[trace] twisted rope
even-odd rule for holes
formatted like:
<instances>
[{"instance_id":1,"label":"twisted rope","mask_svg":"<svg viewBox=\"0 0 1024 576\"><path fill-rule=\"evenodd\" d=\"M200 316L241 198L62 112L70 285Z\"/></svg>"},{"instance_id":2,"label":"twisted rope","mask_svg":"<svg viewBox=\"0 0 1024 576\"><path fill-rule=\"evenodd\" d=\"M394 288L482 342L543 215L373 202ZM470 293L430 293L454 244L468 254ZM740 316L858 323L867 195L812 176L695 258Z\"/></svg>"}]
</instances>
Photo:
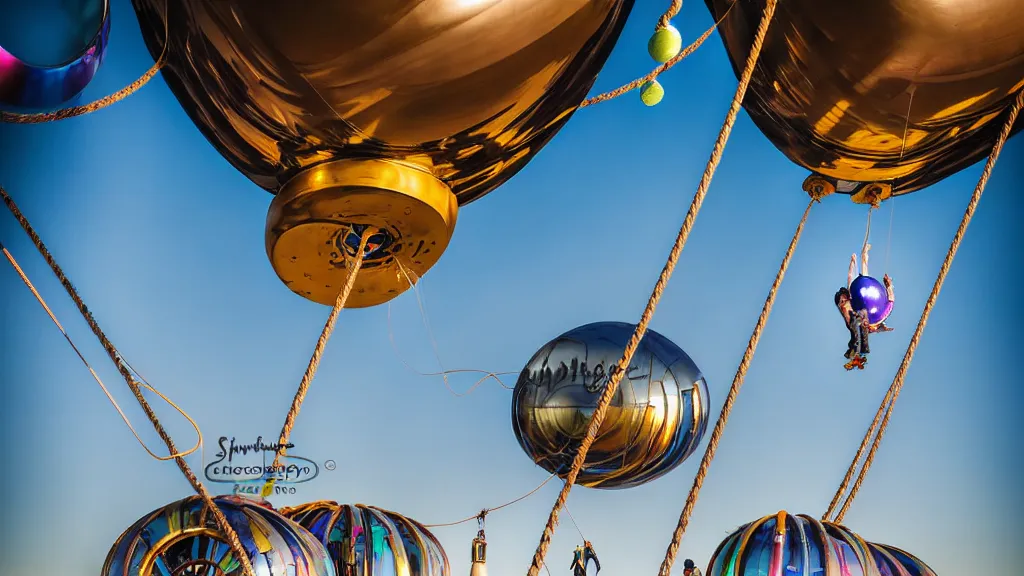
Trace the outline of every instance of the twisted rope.
<instances>
[{"instance_id":1,"label":"twisted rope","mask_svg":"<svg viewBox=\"0 0 1024 576\"><path fill-rule=\"evenodd\" d=\"M737 118L778 0L767 0L765 10L730 108L696 192L664 267L659 277L634 333L627 344L625 351L602 393L585 435L547 521L527 576L537 576L543 564L558 519L559 511L564 507L570 491L584 463L588 451L595 440L615 392L647 329L656 307L675 268L708 191L710 184L720 162L727 142Z\"/></svg>"},{"instance_id":2,"label":"twisted rope","mask_svg":"<svg viewBox=\"0 0 1024 576\"><path fill-rule=\"evenodd\" d=\"M726 10L720 18L696 40L685 48L677 55L665 63L658 66L646 75L608 92L590 98L581 103L580 108L584 108L615 98L640 87L646 83L655 79L661 74L692 54L707 40L728 15L735 3L733 3ZM659 27L664 26L660 23L667 18L672 18L678 11L678 7L673 13L671 7L659 21ZM673 7L677 3L673 0ZM678 2L680 8L682 3Z\"/></svg>"},{"instance_id":3,"label":"twisted rope","mask_svg":"<svg viewBox=\"0 0 1024 576\"><path fill-rule=\"evenodd\" d=\"M281 459L286 455L286 445L294 426L297 417L308 391L310 385L318 369L326 345L335 328L338 316L345 305L353 288L364 258L366 245L372 232L368 229L363 235L355 258L351 262L345 285L339 294L316 344L306 370L301 380L288 412L279 437L278 446L271 470L277 470ZM269 496L276 480L272 477L265 483L262 493L264 497ZM346 252L346 266L349 261Z\"/></svg>"},{"instance_id":4,"label":"twisted rope","mask_svg":"<svg viewBox=\"0 0 1024 576\"><path fill-rule=\"evenodd\" d=\"M1024 103L1024 90L1021 90L1009 111L1007 118L990 154L934 283L904 357L891 385L877 411L872 423L827 510L822 518L826 520L834 511L845 492L869 441L874 434L874 440L849 495L833 522L841 523L859 491L872 464L891 417L894 406L904 384L907 373L931 313L969 224L972 219L998 159Z\"/></svg>"},{"instance_id":5,"label":"twisted rope","mask_svg":"<svg viewBox=\"0 0 1024 576\"><path fill-rule=\"evenodd\" d=\"M778 271L754 328L715 426L693 482L659 571L659 576L668 576L675 561L681 543L703 484L739 392L745 380L746 375L773 307L778 292L799 241L813 205L826 194L815 193L804 212Z\"/></svg>"},{"instance_id":6,"label":"twisted rope","mask_svg":"<svg viewBox=\"0 0 1024 576\"><path fill-rule=\"evenodd\" d=\"M70 281L24 215L4 188L0 185L0 196L59 280L115 365L158 434L164 442L182 473L213 515L216 524L226 538L233 552L238 558L247 576L256 576L244 547L240 543L238 536L205 488L180 454L172 439L160 422L159 418L143 395L141 389L130 368L121 355L102 330Z\"/></svg>"}]
</instances>

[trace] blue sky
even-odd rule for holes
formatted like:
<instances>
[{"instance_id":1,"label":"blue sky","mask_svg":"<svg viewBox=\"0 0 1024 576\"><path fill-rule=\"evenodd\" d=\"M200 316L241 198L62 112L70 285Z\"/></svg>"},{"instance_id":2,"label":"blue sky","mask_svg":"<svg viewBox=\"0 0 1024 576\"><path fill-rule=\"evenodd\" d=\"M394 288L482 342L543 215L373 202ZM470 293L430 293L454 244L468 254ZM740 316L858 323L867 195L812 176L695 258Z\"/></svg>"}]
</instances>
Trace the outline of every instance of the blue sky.
<instances>
[{"instance_id":1,"label":"blue sky","mask_svg":"<svg viewBox=\"0 0 1024 576\"><path fill-rule=\"evenodd\" d=\"M276 278L263 253L263 224L270 197L231 168L199 134L159 77L130 99L96 114L51 125L0 127L0 177L71 277L105 330L135 367L197 419L212 449L218 436L275 436L329 309L292 295ZM499 190L462 210L453 243L420 288L444 367L517 372L539 346L570 328L599 320L637 321L691 198L736 85L718 36L661 79L668 93L660 106L645 109L635 93L578 113L528 167ZM717 544L736 526L777 510L821 515L897 367L981 168L980 164L881 210L874 218L872 271L892 274L898 298L890 334L875 337L869 369L848 374L841 368L846 334L831 301L864 234L865 211L840 195L814 209L701 496L680 554L705 565ZM1017 418L1024 397L1014 361L1024 343L1014 293L1019 278L1022 197L1017 193L1024 139L1008 144L928 325L881 451L846 524L867 538L908 549L942 574L1015 573L1019 564L1021 427ZM518 497L547 477L519 450L509 423L510 392L490 383L464 398L451 395L441 380L407 371L389 342L388 306L344 312L293 434L297 455L339 464L276 505L322 498L379 505L427 523L449 522ZM147 457L12 269L0 266L0 432L8 439L0 500L0 575L97 574L112 541L139 516L191 492L177 468ZM776 151L743 114L652 327L682 346L706 374L716 416L777 268L808 198L799 188L806 174ZM655 574L692 481L699 453L673 472L645 486L623 491L573 490L568 506L609 574ZM158 439L67 297L13 219L0 214L0 239L11 250L153 448ZM491 576L524 574L558 488L553 481L532 497L492 515L487 524ZM128 0L114 1L111 52L83 99L94 100L131 82L151 65ZM641 1L594 91L608 90L650 69L644 45L663 4ZM392 329L401 358L423 373L439 369L412 293L391 305ZM457 574L467 573L474 523L436 530ZM579 535L565 515L549 553L553 574L564 574ZM675 21L688 42L712 24L702 3L692 2ZM188 425L158 404L163 419L182 447L193 442ZM476 378L456 375L452 387L466 389Z\"/></svg>"}]
</instances>

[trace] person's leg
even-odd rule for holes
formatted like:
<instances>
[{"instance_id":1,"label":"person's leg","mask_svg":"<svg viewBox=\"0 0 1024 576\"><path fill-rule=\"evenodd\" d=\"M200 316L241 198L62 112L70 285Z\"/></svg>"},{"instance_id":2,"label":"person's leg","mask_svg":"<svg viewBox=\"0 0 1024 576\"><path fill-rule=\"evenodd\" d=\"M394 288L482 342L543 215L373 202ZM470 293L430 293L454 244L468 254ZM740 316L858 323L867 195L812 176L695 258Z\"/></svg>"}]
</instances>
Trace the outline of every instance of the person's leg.
<instances>
[{"instance_id":1,"label":"person's leg","mask_svg":"<svg viewBox=\"0 0 1024 576\"><path fill-rule=\"evenodd\" d=\"M862 355L866 355L870 353L869 340L869 331L867 327L861 324L859 328L860 336L860 352Z\"/></svg>"},{"instance_id":2,"label":"person's leg","mask_svg":"<svg viewBox=\"0 0 1024 576\"><path fill-rule=\"evenodd\" d=\"M848 329L850 332L850 339L848 346L847 358L851 358L860 354L860 350L861 344L859 331L854 323L856 318L857 317L853 316L849 325L848 323Z\"/></svg>"}]
</instances>

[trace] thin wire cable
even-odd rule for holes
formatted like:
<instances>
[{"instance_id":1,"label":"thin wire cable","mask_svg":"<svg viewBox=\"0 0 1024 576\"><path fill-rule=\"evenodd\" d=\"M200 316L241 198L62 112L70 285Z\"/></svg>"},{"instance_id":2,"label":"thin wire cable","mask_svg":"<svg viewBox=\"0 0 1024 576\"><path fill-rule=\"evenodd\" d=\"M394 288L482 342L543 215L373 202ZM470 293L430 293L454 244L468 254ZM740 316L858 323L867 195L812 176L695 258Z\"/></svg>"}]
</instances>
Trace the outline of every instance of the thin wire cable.
<instances>
[{"instance_id":1,"label":"thin wire cable","mask_svg":"<svg viewBox=\"0 0 1024 576\"><path fill-rule=\"evenodd\" d=\"M888 273L889 269L890 257L892 242L892 236L894 217L895 197L891 197L889 200L891 206L888 231L888 235L886 244L885 263L883 270L884 272Z\"/></svg>"},{"instance_id":2,"label":"thin wire cable","mask_svg":"<svg viewBox=\"0 0 1024 576\"><path fill-rule=\"evenodd\" d=\"M538 576L558 520L559 512L566 502L569 494L584 464L586 456L596 437L616 391L646 331L669 280L678 262L722 157L727 142L737 118L778 0L766 0L766 6L743 71L739 78L738 85L725 120L716 140L714 147L691 204L670 252L634 332L601 395L563 486L550 512L528 571L528 576Z\"/></svg>"},{"instance_id":3,"label":"thin wire cable","mask_svg":"<svg viewBox=\"0 0 1024 576\"><path fill-rule=\"evenodd\" d=\"M1024 90L1020 90L990 154L941 267L901 364L854 458L822 519L827 521L844 495L869 441L874 437L871 447L846 500L832 522L841 523L864 481L886 430L897 399L905 381L906 375L926 326L929 317L970 222L973 217L998 158L1024 103Z\"/></svg>"},{"instance_id":4,"label":"thin wire cable","mask_svg":"<svg viewBox=\"0 0 1024 576\"><path fill-rule=\"evenodd\" d=\"M888 199L891 205L888 235L886 246L884 272L889 272L890 255L892 243L892 233L894 217L895 200L897 196L893 195ZM901 144L901 148L899 162L901 164L905 154L906 148L907 137L915 90L911 90L907 110L905 117L905 124ZM896 182L894 179L893 186L894 193L896 189Z\"/></svg>"},{"instance_id":5,"label":"thin wire cable","mask_svg":"<svg viewBox=\"0 0 1024 576\"><path fill-rule=\"evenodd\" d=\"M424 524L425 527L430 528L454 526L478 519L482 515L486 515L490 513L504 508L517 503L533 495L546 485L557 474L552 474L536 487L529 492L515 499L495 507L489 508L484 508L482 511L458 521L445 523L431 524Z\"/></svg>"},{"instance_id":6,"label":"thin wire cable","mask_svg":"<svg viewBox=\"0 0 1024 576\"><path fill-rule=\"evenodd\" d=\"M868 212L865 236L864 239L861 252L861 269L866 272L867 263L866 265L868 247L870 244L870 240L872 216L874 209L874 205L868 205Z\"/></svg>"},{"instance_id":7,"label":"thin wire cable","mask_svg":"<svg viewBox=\"0 0 1024 576\"><path fill-rule=\"evenodd\" d=\"M12 214L32 241L68 294L110 358L115 365L158 434L167 446L169 454L179 454L172 438L162 425L159 418L142 393L142 389L129 366L125 363L121 354L104 333L72 284L27 219L4 188L0 185L0 196ZM255 576L248 554L240 542L237 534L202 483L180 455L173 460L214 517L215 522L242 566L246 576Z\"/></svg>"},{"instance_id":8,"label":"thin wire cable","mask_svg":"<svg viewBox=\"0 0 1024 576\"><path fill-rule=\"evenodd\" d=\"M419 287L419 276L414 279L415 273L408 270L396 257L395 261L401 272L409 283L417 302L422 322L426 330L436 362L441 369L440 372L425 373L413 368L400 354L395 338L391 317L391 301L387 306L387 320L389 340L393 351L398 360L409 370L421 376L428 377L441 376L449 392L456 397L467 396L488 379L492 379L505 389L511 390L515 388L507 385L499 376L518 374L514 372L493 372L476 369L445 369L439 353L439 348L430 323ZM461 393L456 392L448 379L448 375L458 373L475 373L485 375L479 379L468 389Z\"/></svg>"},{"instance_id":9,"label":"thin wire cable","mask_svg":"<svg viewBox=\"0 0 1024 576\"><path fill-rule=\"evenodd\" d=\"M203 436L197 423L185 411L143 379L143 386L158 396L185 418L197 433L197 442L191 449L166 456L160 456L153 452L141 438L120 406L96 372L68 334L53 312L12 255L1 242L0 249L23 282L28 288L92 376L137 441L152 458L161 461L168 461L180 457L188 456L199 450L203 443Z\"/></svg>"},{"instance_id":10,"label":"thin wire cable","mask_svg":"<svg viewBox=\"0 0 1024 576\"><path fill-rule=\"evenodd\" d=\"M576 522L567 505L567 503L564 508L572 523L577 530L582 540L586 541L586 539L579 527L577 522Z\"/></svg>"}]
</instances>

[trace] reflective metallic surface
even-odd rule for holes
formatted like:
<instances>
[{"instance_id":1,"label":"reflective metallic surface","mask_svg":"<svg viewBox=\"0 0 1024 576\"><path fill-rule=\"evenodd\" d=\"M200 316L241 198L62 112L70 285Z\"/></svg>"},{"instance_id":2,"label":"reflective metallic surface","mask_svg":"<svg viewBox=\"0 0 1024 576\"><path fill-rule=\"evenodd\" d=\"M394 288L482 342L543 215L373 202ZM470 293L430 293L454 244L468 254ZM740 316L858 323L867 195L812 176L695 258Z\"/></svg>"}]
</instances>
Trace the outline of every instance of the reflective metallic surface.
<instances>
[{"instance_id":1,"label":"reflective metallic surface","mask_svg":"<svg viewBox=\"0 0 1024 576\"><path fill-rule=\"evenodd\" d=\"M928 186L978 161L989 153L1017 91L1024 89L1024 14L1020 0L858 0L854 2L824 2L816 0L789 0L779 3L743 106L759 128L792 162L833 179L858 182L894 181L894 194L907 193ZM719 29L737 75L744 65L766 1L704 0L716 19L731 10ZM1018 119L1014 131L1019 131L1024 123Z\"/></svg>"},{"instance_id":2,"label":"reflective metallic surface","mask_svg":"<svg viewBox=\"0 0 1024 576\"><path fill-rule=\"evenodd\" d=\"M275 204L267 221L268 253L278 275L293 291L317 302L332 303L345 279L345 270L331 254L355 228L371 227L391 234L388 242L412 253L430 248L430 253L411 263L386 255L376 259L380 277L355 282L363 306L388 300L409 287L400 267L429 268L445 249L455 221L448 205L464 205L484 195L517 173L562 126L587 94L620 33L634 0L311 0L300 4L265 0L182 0L169 4L169 59L162 73L192 121L225 158L258 185L275 194L310 167L342 159L301 182L291 198L303 204ZM145 41L154 59L164 47L165 0L133 0ZM424 188L445 190L453 200L424 199L416 194ZM386 161L388 166L351 167L364 160ZM434 239L433 246L418 244L424 236ZM417 181L417 189L404 188L405 181Z\"/></svg>"},{"instance_id":3,"label":"reflective metallic surface","mask_svg":"<svg viewBox=\"0 0 1024 576\"><path fill-rule=\"evenodd\" d=\"M76 97L94 77L105 55L110 27L109 0L34 0L30 2L13 2L0 8L0 105L13 108L38 109L58 106Z\"/></svg>"},{"instance_id":4,"label":"reflective metallic surface","mask_svg":"<svg viewBox=\"0 0 1024 576\"><path fill-rule=\"evenodd\" d=\"M126 530L113 545L104 564L101 576L244 576L244 570L198 496L192 496L150 513ZM214 502L224 514L247 551L256 574L260 576L337 576L323 546L306 530L260 502L233 496L214 497Z\"/></svg>"},{"instance_id":5,"label":"reflective metallic surface","mask_svg":"<svg viewBox=\"0 0 1024 576\"><path fill-rule=\"evenodd\" d=\"M307 529L328 548L338 576L448 576L450 572L448 560L439 542L423 525L399 514L374 507L359 505L340 505L335 502L319 501L292 508L283 508L281 512Z\"/></svg>"},{"instance_id":6,"label":"reflective metallic surface","mask_svg":"<svg viewBox=\"0 0 1024 576\"><path fill-rule=\"evenodd\" d=\"M697 447L707 427L709 398L707 386L697 366L679 347L657 332L648 330L625 376L622 380L576 482L580 485L597 488L628 488L648 482L669 472L685 460ZM579 327L560 336L540 349L521 372L513 393L512 408L512 428L522 448L541 468L565 477L612 370L620 358L636 326L617 322L601 322Z\"/></svg>"},{"instance_id":7,"label":"reflective metallic surface","mask_svg":"<svg viewBox=\"0 0 1024 576\"><path fill-rule=\"evenodd\" d=\"M922 561L916 557L900 549L890 546L874 543L868 543L879 570L880 576L937 576L935 572Z\"/></svg>"},{"instance_id":8,"label":"reflective metallic surface","mask_svg":"<svg viewBox=\"0 0 1024 576\"><path fill-rule=\"evenodd\" d=\"M854 310L866 310L869 323L876 326L885 321L891 312L893 307L889 301L887 291L883 283L872 277L860 275L856 277L849 287L851 295L851 304Z\"/></svg>"},{"instance_id":9,"label":"reflective metallic surface","mask_svg":"<svg viewBox=\"0 0 1024 576\"><path fill-rule=\"evenodd\" d=\"M708 576L878 576L878 572L867 543L858 536L839 526L825 524L807 515L791 515L781 512L740 527L723 541L712 556L707 572Z\"/></svg>"}]
</instances>

